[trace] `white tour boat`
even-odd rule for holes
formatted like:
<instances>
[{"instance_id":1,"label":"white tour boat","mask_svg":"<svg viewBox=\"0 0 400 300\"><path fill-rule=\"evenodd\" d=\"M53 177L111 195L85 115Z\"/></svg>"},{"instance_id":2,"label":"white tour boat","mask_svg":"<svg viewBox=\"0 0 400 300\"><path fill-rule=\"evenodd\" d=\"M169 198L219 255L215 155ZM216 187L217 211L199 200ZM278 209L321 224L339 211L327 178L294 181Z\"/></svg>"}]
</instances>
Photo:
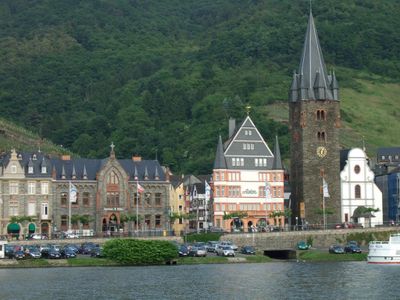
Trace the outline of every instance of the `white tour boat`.
<instances>
[{"instance_id":1,"label":"white tour boat","mask_svg":"<svg viewBox=\"0 0 400 300\"><path fill-rule=\"evenodd\" d=\"M390 235L389 241L371 241L369 244L369 251L367 259L368 263L375 264L400 264L400 233Z\"/></svg>"}]
</instances>

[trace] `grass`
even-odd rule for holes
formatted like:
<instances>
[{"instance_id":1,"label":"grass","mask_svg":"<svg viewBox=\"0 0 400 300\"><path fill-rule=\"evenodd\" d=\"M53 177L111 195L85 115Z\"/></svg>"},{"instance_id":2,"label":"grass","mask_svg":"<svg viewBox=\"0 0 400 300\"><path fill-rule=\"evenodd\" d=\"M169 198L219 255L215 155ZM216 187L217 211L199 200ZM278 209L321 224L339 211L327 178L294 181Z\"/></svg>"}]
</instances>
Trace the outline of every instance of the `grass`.
<instances>
[{"instance_id":1,"label":"grass","mask_svg":"<svg viewBox=\"0 0 400 300\"><path fill-rule=\"evenodd\" d=\"M299 251L298 254L298 259L303 260L309 262L316 262L347 261L366 261L367 255L367 253L356 254L332 254L330 253L326 250L308 250L306 251Z\"/></svg>"}]
</instances>

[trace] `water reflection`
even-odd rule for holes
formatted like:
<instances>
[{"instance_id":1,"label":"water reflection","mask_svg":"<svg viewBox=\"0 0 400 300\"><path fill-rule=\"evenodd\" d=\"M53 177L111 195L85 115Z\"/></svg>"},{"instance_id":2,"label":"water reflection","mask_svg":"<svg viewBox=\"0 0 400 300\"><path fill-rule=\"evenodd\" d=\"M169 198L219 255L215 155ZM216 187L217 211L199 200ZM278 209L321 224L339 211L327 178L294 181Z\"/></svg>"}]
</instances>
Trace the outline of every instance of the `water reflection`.
<instances>
[{"instance_id":1,"label":"water reflection","mask_svg":"<svg viewBox=\"0 0 400 300\"><path fill-rule=\"evenodd\" d=\"M283 263L249 264L200 265L174 266L134 267L51 268L43 269L0 269L0 299L189 299L347 299L366 299L399 298L397 287L397 275L400 269L395 266L384 266L368 265L364 262L324 263L307 263L281 262Z\"/></svg>"}]
</instances>

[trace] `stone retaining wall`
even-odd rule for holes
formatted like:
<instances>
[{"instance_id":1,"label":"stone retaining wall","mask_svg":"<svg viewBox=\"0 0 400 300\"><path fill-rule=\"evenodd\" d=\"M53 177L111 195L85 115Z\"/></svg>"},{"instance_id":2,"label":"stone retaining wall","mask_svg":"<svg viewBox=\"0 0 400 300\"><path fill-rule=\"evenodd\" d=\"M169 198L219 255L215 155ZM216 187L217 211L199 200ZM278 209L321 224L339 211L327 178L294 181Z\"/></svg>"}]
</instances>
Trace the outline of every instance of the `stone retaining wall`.
<instances>
[{"instance_id":1,"label":"stone retaining wall","mask_svg":"<svg viewBox=\"0 0 400 300\"><path fill-rule=\"evenodd\" d=\"M399 232L394 228L389 228L384 228L354 229L322 230L316 231L303 231L281 232L259 233L237 234L232 234L224 235L220 240L229 240L239 246L248 245L254 245L258 250L289 249L294 249L299 241L303 240L304 241L312 240L313 247L320 248L327 248L333 244L345 244L347 241L347 235L360 232L364 233L369 232L373 233L376 232Z\"/></svg>"}]
</instances>

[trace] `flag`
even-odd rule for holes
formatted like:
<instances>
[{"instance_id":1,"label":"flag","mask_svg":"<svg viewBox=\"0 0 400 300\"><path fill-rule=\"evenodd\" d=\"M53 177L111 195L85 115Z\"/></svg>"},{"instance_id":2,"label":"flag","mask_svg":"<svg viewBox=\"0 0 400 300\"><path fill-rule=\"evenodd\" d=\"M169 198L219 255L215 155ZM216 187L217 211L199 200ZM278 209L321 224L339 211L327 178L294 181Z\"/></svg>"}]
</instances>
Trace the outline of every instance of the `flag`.
<instances>
[{"instance_id":1,"label":"flag","mask_svg":"<svg viewBox=\"0 0 400 300\"><path fill-rule=\"evenodd\" d=\"M211 188L209 184L208 185L207 181L205 181L205 199L207 202L210 198Z\"/></svg>"},{"instance_id":2,"label":"flag","mask_svg":"<svg viewBox=\"0 0 400 300\"><path fill-rule=\"evenodd\" d=\"M145 190L139 183L138 181L137 184L137 189L138 193L143 193Z\"/></svg>"},{"instance_id":3,"label":"flag","mask_svg":"<svg viewBox=\"0 0 400 300\"><path fill-rule=\"evenodd\" d=\"M265 193L265 197L266 197L268 198L270 194L270 186L268 182L266 180L265 183L265 191L264 189Z\"/></svg>"},{"instance_id":4,"label":"flag","mask_svg":"<svg viewBox=\"0 0 400 300\"><path fill-rule=\"evenodd\" d=\"M77 189L75 185L70 182L69 183L69 201L72 203L76 203L77 199Z\"/></svg>"},{"instance_id":5,"label":"flag","mask_svg":"<svg viewBox=\"0 0 400 300\"><path fill-rule=\"evenodd\" d=\"M324 178L323 179L323 197L330 197L328 189L328 185Z\"/></svg>"}]
</instances>

